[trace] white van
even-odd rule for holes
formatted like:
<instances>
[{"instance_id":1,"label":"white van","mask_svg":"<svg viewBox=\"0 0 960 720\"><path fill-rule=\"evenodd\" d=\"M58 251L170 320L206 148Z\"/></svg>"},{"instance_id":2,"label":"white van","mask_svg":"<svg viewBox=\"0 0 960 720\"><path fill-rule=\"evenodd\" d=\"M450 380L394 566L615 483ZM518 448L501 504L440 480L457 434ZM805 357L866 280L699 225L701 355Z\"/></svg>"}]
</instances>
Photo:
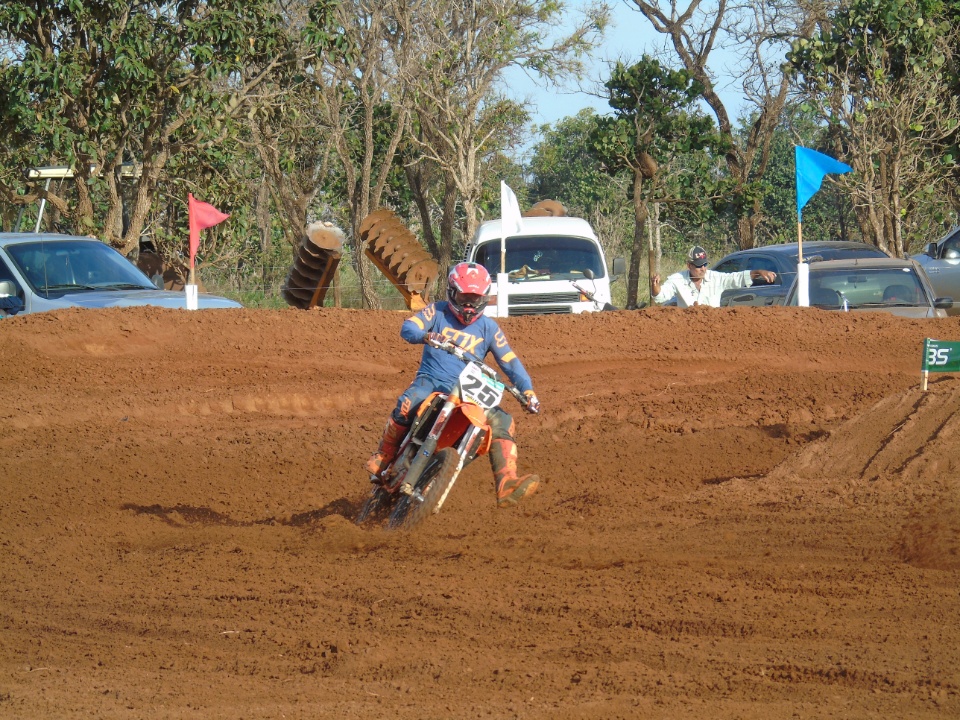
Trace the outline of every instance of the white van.
<instances>
[{"instance_id":1,"label":"white van","mask_svg":"<svg viewBox=\"0 0 960 720\"><path fill-rule=\"evenodd\" d=\"M506 270L509 276L508 314L512 316L544 314L569 314L601 310L611 302L610 279L602 247L589 223L579 217L523 217L520 231L506 238ZM490 301L484 314L497 317L497 275L501 270L501 220L493 220L481 224L466 251L465 260L478 263L487 268L494 280ZM625 262L621 257L614 260L613 273L618 276L625 273Z\"/></svg>"}]
</instances>

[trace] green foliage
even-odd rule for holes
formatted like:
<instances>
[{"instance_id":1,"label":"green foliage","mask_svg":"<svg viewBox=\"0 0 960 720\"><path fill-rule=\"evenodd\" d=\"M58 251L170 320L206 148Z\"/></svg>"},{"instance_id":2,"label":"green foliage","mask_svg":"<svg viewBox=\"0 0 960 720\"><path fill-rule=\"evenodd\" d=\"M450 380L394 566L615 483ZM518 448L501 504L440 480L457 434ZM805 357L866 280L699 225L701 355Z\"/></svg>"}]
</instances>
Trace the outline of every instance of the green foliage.
<instances>
[{"instance_id":1,"label":"green foliage","mask_svg":"<svg viewBox=\"0 0 960 720\"><path fill-rule=\"evenodd\" d=\"M17 56L0 67L0 79L5 89L0 106L0 131L31 148L29 157L4 157L4 161L70 165L77 169L76 194L62 198L64 214L77 226L89 227L109 238L119 233L106 219L121 215L102 170L132 159L160 171L170 156L191 151L223 134L223 123L238 104L235 85L250 67L267 63L282 51L284 28L268 0L216 0L212 2L150 2L131 7L127 2L74 0L46 3L13 0L0 8L0 35L13 42ZM161 171L138 180L152 197Z\"/></svg>"},{"instance_id":2,"label":"green foliage","mask_svg":"<svg viewBox=\"0 0 960 720\"><path fill-rule=\"evenodd\" d=\"M527 170L530 175L529 186L531 204L546 199L553 199L563 203L572 213L589 217L597 209L610 205L611 196L620 193L620 188L615 178L605 171L596 155L591 151L590 144L592 136L597 130L600 119L592 109L583 109L576 115L560 120L555 127L545 126L540 129L542 139L534 148Z\"/></svg>"},{"instance_id":3,"label":"green foliage","mask_svg":"<svg viewBox=\"0 0 960 720\"><path fill-rule=\"evenodd\" d=\"M787 58L793 69L800 73L802 88L819 92L828 92L830 79L837 69L849 79L852 87L862 86L860 78L877 79L874 53L879 46L888 65L889 80L894 81L913 71L942 66L946 59L938 47L938 39L948 28L949 22L944 16L945 6L942 0L857 0L833 15L831 27L816 38L795 40Z\"/></svg>"},{"instance_id":4,"label":"green foliage","mask_svg":"<svg viewBox=\"0 0 960 720\"><path fill-rule=\"evenodd\" d=\"M797 242L795 146L799 145L829 153L826 130L811 112L798 105L790 105L786 109L771 143L771 155L763 181L763 220L757 231L757 245ZM861 240L849 195L835 184L828 175L822 186L803 209L803 238L810 240Z\"/></svg>"},{"instance_id":5,"label":"green foliage","mask_svg":"<svg viewBox=\"0 0 960 720\"><path fill-rule=\"evenodd\" d=\"M668 178L643 168L646 157L650 157L659 165L665 165L682 156L689 162L710 163L709 154L721 154L726 151L725 140L716 131L712 120L695 107L703 87L684 70L671 70L663 67L654 59L644 56L640 62L628 67L618 62L606 84L614 116L600 118L590 136L592 150L606 171L616 173L625 170L643 170L648 180L657 177L661 182L649 191L648 200L669 201L692 191L700 183L689 173L670 173ZM703 193L703 186L695 190L700 197L714 195L714 187ZM698 179L709 183L710 178L705 175ZM699 161L692 157L699 153Z\"/></svg>"},{"instance_id":6,"label":"green foliage","mask_svg":"<svg viewBox=\"0 0 960 720\"><path fill-rule=\"evenodd\" d=\"M958 124L957 69L960 34L955 3L946 4L940 0L857 0L839 9L828 28L815 37L794 42L788 57L788 66L808 100L830 126L834 147L843 149L854 168L854 174L838 181L852 193L861 230L867 240L901 256L926 241L932 229L946 214L945 195L949 193L949 175L954 172L953 193L957 193L960 166L957 161Z\"/></svg>"}]
</instances>

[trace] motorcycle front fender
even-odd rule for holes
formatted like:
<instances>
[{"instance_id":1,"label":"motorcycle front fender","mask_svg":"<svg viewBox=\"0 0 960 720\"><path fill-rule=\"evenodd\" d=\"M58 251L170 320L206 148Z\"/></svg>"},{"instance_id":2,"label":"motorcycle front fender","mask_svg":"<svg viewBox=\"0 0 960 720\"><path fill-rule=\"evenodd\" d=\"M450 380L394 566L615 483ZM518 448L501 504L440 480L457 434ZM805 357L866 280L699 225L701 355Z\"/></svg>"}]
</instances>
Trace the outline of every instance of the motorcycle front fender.
<instances>
[{"instance_id":1,"label":"motorcycle front fender","mask_svg":"<svg viewBox=\"0 0 960 720\"><path fill-rule=\"evenodd\" d=\"M481 408L471 403L461 403L452 412L438 440L437 449L456 446L465 433L469 430L471 425L480 428L487 428L482 446L477 450L476 455L482 455L488 451L491 440L491 434L488 427L488 422L485 411Z\"/></svg>"}]
</instances>

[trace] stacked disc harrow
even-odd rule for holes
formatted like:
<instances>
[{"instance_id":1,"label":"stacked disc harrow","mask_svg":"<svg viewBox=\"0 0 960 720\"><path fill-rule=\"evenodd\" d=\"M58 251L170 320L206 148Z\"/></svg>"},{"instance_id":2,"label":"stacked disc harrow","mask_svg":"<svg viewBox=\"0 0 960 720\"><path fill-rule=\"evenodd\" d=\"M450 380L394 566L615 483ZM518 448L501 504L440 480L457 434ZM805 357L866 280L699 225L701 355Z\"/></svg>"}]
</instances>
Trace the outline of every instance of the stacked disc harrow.
<instances>
[{"instance_id":1,"label":"stacked disc harrow","mask_svg":"<svg viewBox=\"0 0 960 720\"><path fill-rule=\"evenodd\" d=\"M535 204L527 211L523 213L523 217L555 217L566 216L566 209L562 204L554 200L544 200Z\"/></svg>"},{"instance_id":2,"label":"stacked disc harrow","mask_svg":"<svg viewBox=\"0 0 960 720\"><path fill-rule=\"evenodd\" d=\"M408 308L415 311L424 308L430 301L430 296L439 274L439 265L432 255L422 247L413 234L390 209L380 209L367 216L362 222L359 228L360 239L366 256L392 283L404 298Z\"/></svg>"},{"instance_id":3,"label":"stacked disc harrow","mask_svg":"<svg viewBox=\"0 0 960 720\"><path fill-rule=\"evenodd\" d=\"M312 223L307 228L306 234L302 239L282 291L283 297L290 306L307 309L323 305L326 293L331 286L342 255L344 232L330 223Z\"/></svg>"}]
</instances>

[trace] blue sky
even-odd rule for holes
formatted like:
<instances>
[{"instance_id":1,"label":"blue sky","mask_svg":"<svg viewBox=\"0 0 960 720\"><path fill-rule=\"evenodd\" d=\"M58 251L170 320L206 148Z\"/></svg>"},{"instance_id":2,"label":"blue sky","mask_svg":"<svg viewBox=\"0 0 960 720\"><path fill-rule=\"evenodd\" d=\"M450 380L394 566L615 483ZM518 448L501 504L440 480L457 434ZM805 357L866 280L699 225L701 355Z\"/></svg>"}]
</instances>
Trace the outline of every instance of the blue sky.
<instances>
[{"instance_id":1,"label":"blue sky","mask_svg":"<svg viewBox=\"0 0 960 720\"><path fill-rule=\"evenodd\" d=\"M554 124L562 118L575 115L581 109L589 107L604 115L610 110L606 101L594 94L602 90L602 82L609 74L608 66L619 59L628 62L639 60L645 51L651 55L663 42L662 37L651 28L647 20L632 6L621 0L612 0L611 26L606 31L605 38L595 52L593 60L588 65L587 73L579 88L573 85L557 90L540 84L518 71L508 72L507 83L511 96L517 99L528 99L532 104L532 118L535 125ZM719 82L717 88L733 118L738 116L740 96ZM574 10L586 4L585 0L570 0L569 7Z\"/></svg>"}]
</instances>

